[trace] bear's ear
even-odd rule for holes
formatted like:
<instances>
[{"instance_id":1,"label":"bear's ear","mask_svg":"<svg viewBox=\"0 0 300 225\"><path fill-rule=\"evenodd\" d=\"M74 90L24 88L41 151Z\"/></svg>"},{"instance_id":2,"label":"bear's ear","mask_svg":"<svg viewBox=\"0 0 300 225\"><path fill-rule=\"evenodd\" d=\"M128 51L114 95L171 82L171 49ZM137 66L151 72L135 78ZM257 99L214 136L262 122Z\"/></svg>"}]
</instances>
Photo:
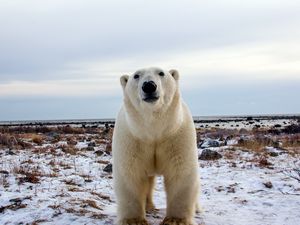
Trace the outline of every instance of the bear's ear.
<instances>
[{"instance_id":1,"label":"bear's ear","mask_svg":"<svg viewBox=\"0 0 300 225\"><path fill-rule=\"evenodd\" d=\"M124 88L125 88L128 81L129 77L128 75L123 75L122 77L121 75L120 82L122 86L124 90Z\"/></svg>"},{"instance_id":2,"label":"bear's ear","mask_svg":"<svg viewBox=\"0 0 300 225\"><path fill-rule=\"evenodd\" d=\"M173 69L172 68L169 72L176 81L180 80L179 79L179 74L177 70Z\"/></svg>"}]
</instances>

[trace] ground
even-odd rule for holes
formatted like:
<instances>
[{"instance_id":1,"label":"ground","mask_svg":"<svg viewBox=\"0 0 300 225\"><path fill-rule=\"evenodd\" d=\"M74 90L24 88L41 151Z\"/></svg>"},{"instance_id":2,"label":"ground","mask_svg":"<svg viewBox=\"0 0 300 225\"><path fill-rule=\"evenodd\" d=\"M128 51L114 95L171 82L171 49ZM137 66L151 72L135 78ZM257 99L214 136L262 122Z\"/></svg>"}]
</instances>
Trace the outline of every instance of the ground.
<instances>
[{"instance_id":1,"label":"ground","mask_svg":"<svg viewBox=\"0 0 300 225\"><path fill-rule=\"evenodd\" d=\"M1 127L0 144L0 224L114 224L116 212L116 205L112 187L111 162L111 135L113 127L75 127L63 125L58 127L52 126ZM300 162L299 158L300 152L299 124L297 120L286 120L266 121L246 121L219 123L196 124L198 137L199 155L199 168L201 184L201 194L199 201L203 209L201 213L196 216L198 224L215 225L260 225L292 225L297 224L300 219ZM165 197L162 177L158 177L153 200L159 210L154 213L146 215L151 224L155 225L162 221L165 210ZM210 160L202 156L209 151L216 152ZM260 124L261 127L254 126Z\"/></svg>"}]
</instances>

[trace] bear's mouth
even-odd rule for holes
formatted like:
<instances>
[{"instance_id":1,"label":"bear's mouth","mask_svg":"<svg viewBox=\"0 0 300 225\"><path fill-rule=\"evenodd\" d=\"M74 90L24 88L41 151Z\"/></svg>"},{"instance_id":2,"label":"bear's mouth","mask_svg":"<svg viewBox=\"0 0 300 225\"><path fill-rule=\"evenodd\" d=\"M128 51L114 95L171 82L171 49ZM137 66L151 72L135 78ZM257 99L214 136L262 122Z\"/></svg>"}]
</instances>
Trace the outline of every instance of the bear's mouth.
<instances>
[{"instance_id":1,"label":"bear's mouth","mask_svg":"<svg viewBox=\"0 0 300 225\"><path fill-rule=\"evenodd\" d=\"M143 101L150 103L152 103L158 100L159 98L159 96L155 96L152 95L148 96L147 96L143 98Z\"/></svg>"}]
</instances>

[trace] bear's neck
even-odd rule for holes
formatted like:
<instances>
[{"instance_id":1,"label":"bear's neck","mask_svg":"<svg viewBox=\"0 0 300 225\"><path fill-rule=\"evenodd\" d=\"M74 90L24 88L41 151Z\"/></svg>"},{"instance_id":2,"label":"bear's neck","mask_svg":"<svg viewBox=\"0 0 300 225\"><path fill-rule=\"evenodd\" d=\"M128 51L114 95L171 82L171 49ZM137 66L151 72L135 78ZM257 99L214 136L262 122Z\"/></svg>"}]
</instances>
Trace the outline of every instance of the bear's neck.
<instances>
[{"instance_id":1,"label":"bear's neck","mask_svg":"<svg viewBox=\"0 0 300 225\"><path fill-rule=\"evenodd\" d=\"M183 107L180 96L180 92L176 92L169 106L158 111L141 112L136 109L131 105L126 106L126 104L133 104L130 102L126 102L125 107L127 112L126 115L127 115L126 119L129 128L133 136L145 142L155 142L160 141L172 135L181 127L183 119Z\"/></svg>"}]
</instances>

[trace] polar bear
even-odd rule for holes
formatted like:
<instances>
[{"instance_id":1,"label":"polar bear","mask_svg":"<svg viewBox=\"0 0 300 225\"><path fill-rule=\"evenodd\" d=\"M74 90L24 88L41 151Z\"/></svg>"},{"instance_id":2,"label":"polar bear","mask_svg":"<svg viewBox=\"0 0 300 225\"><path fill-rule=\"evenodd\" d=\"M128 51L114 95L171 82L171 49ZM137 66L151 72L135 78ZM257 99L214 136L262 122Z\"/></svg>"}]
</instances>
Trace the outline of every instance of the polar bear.
<instances>
[{"instance_id":1,"label":"polar bear","mask_svg":"<svg viewBox=\"0 0 300 225\"><path fill-rule=\"evenodd\" d=\"M130 76L124 74L120 79L124 96L124 101L117 118L114 131L112 147L113 155L113 170L114 186L117 202L118 225L146 225L145 212L155 208L152 199L153 190L155 181L155 174L164 176L164 182L167 199L166 216L161 225L187 225L194 224L194 217L198 196L199 183L196 138L196 133L192 117L188 108L181 98L178 82L180 74L175 70L168 71L153 67L139 70Z\"/></svg>"}]
</instances>

